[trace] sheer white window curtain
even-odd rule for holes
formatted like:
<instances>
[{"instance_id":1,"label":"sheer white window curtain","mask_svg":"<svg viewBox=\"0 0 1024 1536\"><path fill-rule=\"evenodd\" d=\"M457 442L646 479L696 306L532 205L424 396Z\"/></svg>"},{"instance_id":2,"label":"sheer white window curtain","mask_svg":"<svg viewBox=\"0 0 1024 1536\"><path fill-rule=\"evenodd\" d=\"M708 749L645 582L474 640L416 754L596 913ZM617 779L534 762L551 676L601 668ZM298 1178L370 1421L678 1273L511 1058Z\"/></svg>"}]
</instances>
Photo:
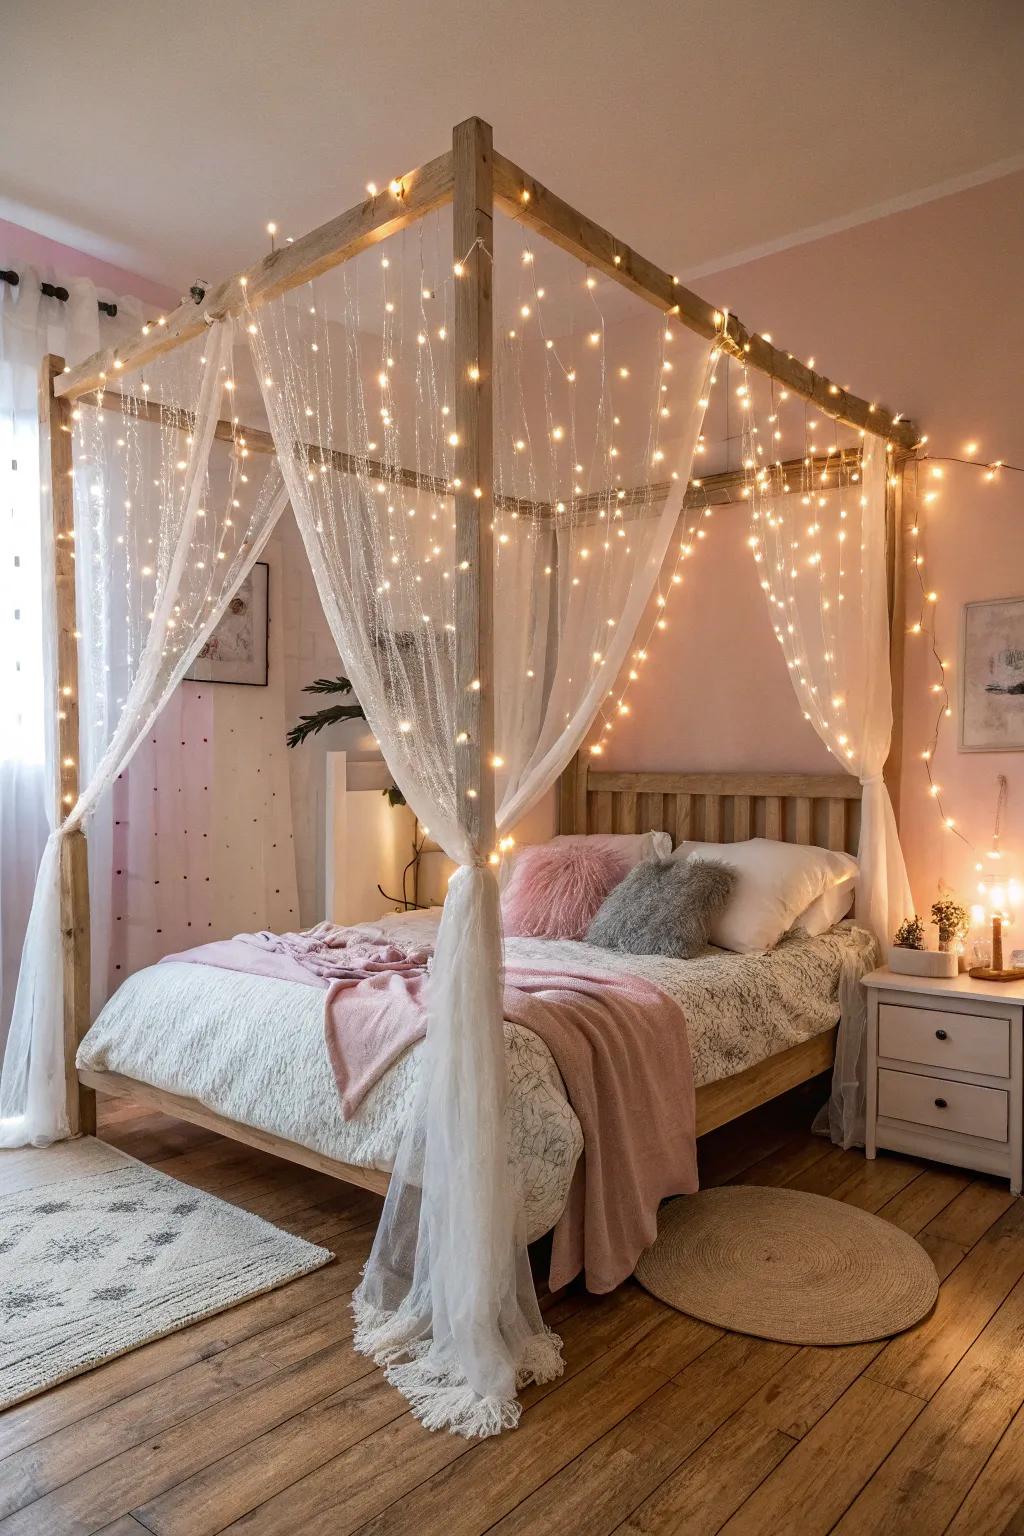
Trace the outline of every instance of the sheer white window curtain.
<instances>
[{"instance_id":1,"label":"sheer white window curtain","mask_svg":"<svg viewBox=\"0 0 1024 1536\"><path fill-rule=\"evenodd\" d=\"M149 371L156 387L125 378L126 409L99 411L88 399L78 408L74 443L81 728L81 788L79 800L42 848L0 1083L0 1145L44 1144L69 1133L63 1097L62 996L59 915L59 853L62 836L89 821L91 857L96 813L259 555L286 501L275 461L267 458L263 472L243 475L242 459L214 440L231 352L231 326L214 325L202 342L183 347L157 371ZM149 424L137 410L140 399L164 407L164 424ZM95 903L98 916L109 908L109 868L103 898Z\"/></svg>"},{"instance_id":2,"label":"sheer white window curtain","mask_svg":"<svg viewBox=\"0 0 1024 1536\"><path fill-rule=\"evenodd\" d=\"M45 704L51 656L47 595L52 567L48 557L50 508L39 481L38 379L41 360L48 353L63 355L71 364L136 329L142 317L138 301L98 290L92 282L17 264L19 284L0 282L0 697L4 704L0 736L0 1059L3 1052L13 1004L21 952L38 866L53 813L52 760L48 731L51 724ZM65 302L41 293L41 280L64 286L70 295ZM99 312L100 299L117 303L116 317Z\"/></svg>"}]
</instances>

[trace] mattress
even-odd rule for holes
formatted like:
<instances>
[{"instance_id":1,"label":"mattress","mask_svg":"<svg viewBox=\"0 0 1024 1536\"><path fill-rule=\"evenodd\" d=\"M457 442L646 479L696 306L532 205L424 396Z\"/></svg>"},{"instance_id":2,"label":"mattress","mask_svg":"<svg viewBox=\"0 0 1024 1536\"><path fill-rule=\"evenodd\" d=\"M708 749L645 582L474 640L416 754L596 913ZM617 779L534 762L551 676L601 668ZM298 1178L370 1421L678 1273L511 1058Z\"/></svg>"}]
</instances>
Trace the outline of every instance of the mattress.
<instances>
[{"instance_id":1,"label":"mattress","mask_svg":"<svg viewBox=\"0 0 1024 1536\"><path fill-rule=\"evenodd\" d=\"M192 1098L228 1118L280 1136L351 1164L389 1171L415 1095L423 1045L413 1046L367 1095L355 1117L344 1121L323 1040L323 991L296 983L181 962L167 962L138 972L123 983L102 1010L79 1047L78 1064L96 1071L113 1071L166 1091ZM837 988L844 957L866 970L874 963L871 937L845 923L818 938L788 937L772 952L742 956L711 949L689 962L657 956L624 956L571 941L507 939L507 963L558 971L579 966L642 975L680 1002L687 1020L697 1086L729 1076L833 1026L838 1020ZM522 1185L531 1240L549 1230L560 1216L583 1144L581 1129L549 1050L533 1032L505 1023L510 1083L511 1159ZM440 913L401 915L371 927L410 941L432 938Z\"/></svg>"}]
</instances>

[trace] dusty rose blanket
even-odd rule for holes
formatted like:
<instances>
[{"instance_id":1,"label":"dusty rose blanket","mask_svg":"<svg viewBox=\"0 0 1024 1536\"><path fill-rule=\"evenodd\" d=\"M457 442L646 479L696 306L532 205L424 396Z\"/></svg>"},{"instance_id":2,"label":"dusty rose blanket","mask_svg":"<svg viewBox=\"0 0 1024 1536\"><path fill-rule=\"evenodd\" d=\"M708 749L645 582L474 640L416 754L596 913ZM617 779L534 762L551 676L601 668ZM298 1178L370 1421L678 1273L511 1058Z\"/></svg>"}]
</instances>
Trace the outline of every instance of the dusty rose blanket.
<instances>
[{"instance_id":1,"label":"dusty rose blanket","mask_svg":"<svg viewBox=\"0 0 1024 1536\"><path fill-rule=\"evenodd\" d=\"M696 1191L695 1093L687 1030L683 1009L656 986L636 976L582 972L545 975L537 971L507 968L503 1007L506 1019L538 1034L552 1054L584 1133L584 1151L574 1175L567 1206L554 1230L549 1283L556 1290L584 1270L588 1291L611 1291L633 1272L639 1255L657 1236L657 1210L663 1197Z\"/></svg>"},{"instance_id":2,"label":"dusty rose blanket","mask_svg":"<svg viewBox=\"0 0 1024 1536\"><path fill-rule=\"evenodd\" d=\"M585 971L549 973L510 966L505 974L504 1017L538 1035L550 1050L582 1128L585 1149L574 1176L567 1205L553 1234L550 1285L558 1289L584 1269L588 1290L602 1292L613 1289L633 1271L638 1256L656 1237L658 1203L667 1196L697 1189L694 1082L683 1010L657 986L639 977ZM325 924L304 934L250 934L202 946L165 959L213 965L326 988L325 1039L346 1119L353 1115L370 1089L408 1048L426 1035L427 948L405 951L391 941L357 929L338 929Z\"/></svg>"}]
</instances>

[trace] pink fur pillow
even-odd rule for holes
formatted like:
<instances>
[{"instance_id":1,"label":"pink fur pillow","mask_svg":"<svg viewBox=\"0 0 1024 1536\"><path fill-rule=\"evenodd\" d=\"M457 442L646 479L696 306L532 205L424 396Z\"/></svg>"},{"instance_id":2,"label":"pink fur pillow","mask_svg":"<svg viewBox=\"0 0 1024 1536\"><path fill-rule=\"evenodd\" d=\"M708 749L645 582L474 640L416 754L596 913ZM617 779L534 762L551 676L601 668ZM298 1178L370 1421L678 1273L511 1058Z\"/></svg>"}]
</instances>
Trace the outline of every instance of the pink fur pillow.
<instances>
[{"instance_id":1,"label":"pink fur pillow","mask_svg":"<svg viewBox=\"0 0 1024 1536\"><path fill-rule=\"evenodd\" d=\"M627 864L617 853L581 843L545 844L525 848L519 856L502 898L502 912L505 931L510 936L528 936L582 940L593 918L610 892L627 874Z\"/></svg>"}]
</instances>

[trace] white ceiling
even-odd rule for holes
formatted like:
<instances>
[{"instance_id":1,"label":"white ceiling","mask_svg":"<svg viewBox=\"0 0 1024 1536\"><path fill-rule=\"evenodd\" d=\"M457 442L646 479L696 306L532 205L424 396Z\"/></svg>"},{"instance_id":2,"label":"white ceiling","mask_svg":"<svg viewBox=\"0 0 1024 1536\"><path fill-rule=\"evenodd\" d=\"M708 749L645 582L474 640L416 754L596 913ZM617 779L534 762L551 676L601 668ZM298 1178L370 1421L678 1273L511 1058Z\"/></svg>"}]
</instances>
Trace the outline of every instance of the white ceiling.
<instances>
[{"instance_id":1,"label":"white ceiling","mask_svg":"<svg viewBox=\"0 0 1024 1536\"><path fill-rule=\"evenodd\" d=\"M673 272L694 275L829 226L838 226L1024 165L1024 9L1018 0L580 0L178 0L172 5L146 0L17 0L5 10L0 51L0 215L183 290L197 276L215 281L266 250L266 220L295 236L359 200L368 179L381 183L444 149L453 123L476 112L494 124L497 147L590 215Z\"/></svg>"}]
</instances>

